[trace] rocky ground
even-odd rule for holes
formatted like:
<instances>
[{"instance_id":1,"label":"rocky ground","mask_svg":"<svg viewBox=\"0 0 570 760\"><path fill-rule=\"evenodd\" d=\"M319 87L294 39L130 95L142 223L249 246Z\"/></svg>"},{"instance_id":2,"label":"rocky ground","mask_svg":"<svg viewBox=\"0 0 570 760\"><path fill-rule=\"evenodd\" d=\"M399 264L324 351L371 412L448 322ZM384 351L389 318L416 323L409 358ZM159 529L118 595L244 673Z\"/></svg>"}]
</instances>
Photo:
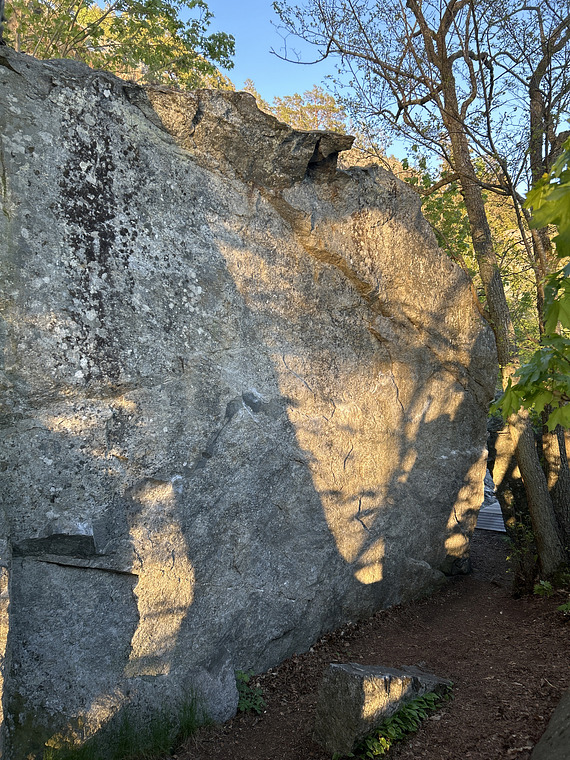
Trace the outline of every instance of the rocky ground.
<instances>
[{"instance_id":1,"label":"rocky ground","mask_svg":"<svg viewBox=\"0 0 570 760\"><path fill-rule=\"evenodd\" d=\"M329 756L310 740L318 687L324 671L330 662L354 662L389 666L414 665L454 681L454 699L424 723L419 732L391 752L398 760L528 760L531 749L541 735L564 689L570 687L570 623L555 608L566 599L558 595L549 599L534 597L515 599L510 595L505 541L502 535L477 530L472 543L473 574L455 579L431 597L379 613L365 621L325 636L310 652L298 655L256 679L265 694L266 706L262 715L240 714L227 724L204 729L177 753L178 760L330 760Z\"/></svg>"}]
</instances>

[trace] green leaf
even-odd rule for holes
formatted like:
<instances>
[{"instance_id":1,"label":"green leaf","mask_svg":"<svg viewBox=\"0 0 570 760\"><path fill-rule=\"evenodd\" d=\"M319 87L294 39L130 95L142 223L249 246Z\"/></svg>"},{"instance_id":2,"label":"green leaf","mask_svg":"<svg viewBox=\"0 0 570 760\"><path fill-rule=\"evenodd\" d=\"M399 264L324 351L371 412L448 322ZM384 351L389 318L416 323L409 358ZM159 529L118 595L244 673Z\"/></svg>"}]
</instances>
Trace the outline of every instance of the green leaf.
<instances>
[{"instance_id":1,"label":"green leaf","mask_svg":"<svg viewBox=\"0 0 570 760\"><path fill-rule=\"evenodd\" d=\"M40 58L66 57L84 61L93 67L112 71L120 76L135 77L147 76L154 81L163 81L183 87L214 81L203 78L204 73L216 79L216 64L231 69L234 44L233 37L224 33L206 34L212 16L203 0L122 0L111 6L91 0L72 0L65 5L46 1L10 0L11 11L17 15L19 24L7 33L11 43L10 34L17 33L19 48ZM182 20L181 11L188 20Z\"/></svg>"},{"instance_id":2,"label":"green leaf","mask_svg":"<svg viewBox=\"0 0 570 760\"><path fill-rule=\"evenodd\" d=\"M547 423L549 430L553 430L559 423L564 428L570 427L570 409L567 403L570 399L570 342L567 337L570 326L570 263L566 262L561 268L549 275L545 282L545 333L541 339L541 346L515 373L516 385L509 381L503 396L491 407L507 418L522 406L540 413L548 406L553 407ZM570 256L570 137L565 143L561 154L554 164L550 173L542 177L527 195L525 207L532 208L531 226L540 228L555 225L559 228L555 239L557 256Z\"/></svg>"},{"instance_id":3,"label":"green leaf","mask_svg":"<svg viewBox=\"0 0 570 760\"><path fill-rule=\"evenodd\" d=\"M547 421L548 430L551 432L555 429L558 424L565 428L570 428L570 405L566 405L564 406L560 406L553 410Z\"/></svg>"},{"instance_id":4,"label":"green leaf","mask_svg":"<svg viewBox=\"0 0 570 760\"><path fill-rule=\"evenodd\" d=\"M559 302L559 309L558 320L561 324L563 328L570 328L570 297L568 293L564 292L561 296Z\"/></svg>"},{"instance_id":5,"label":"green leaf","mask_svg":"<svg viewBox=\"0 0 570 760\"><path fill-rule=\"evenodd\" d=\"M534 407L536 411L540 414L544 411L545 406L551 403L554 397L553 393L549 391L542 391L537 394L534 398Z\"/></svg>"}]
</instances>

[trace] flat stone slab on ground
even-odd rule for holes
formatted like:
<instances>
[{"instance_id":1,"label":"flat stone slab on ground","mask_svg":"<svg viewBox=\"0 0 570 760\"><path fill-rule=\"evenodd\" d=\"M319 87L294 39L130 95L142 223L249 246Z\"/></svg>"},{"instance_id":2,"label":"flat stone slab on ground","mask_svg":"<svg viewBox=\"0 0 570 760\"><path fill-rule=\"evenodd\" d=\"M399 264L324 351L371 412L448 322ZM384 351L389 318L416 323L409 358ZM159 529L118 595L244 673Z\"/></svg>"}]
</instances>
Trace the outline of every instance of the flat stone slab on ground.
<instances>
[{"instance_id":1,"label":"flat stone slab on ground","mask_svg":"<svg viewBox=\"0 0 570 760\"><path fill-rule=\"evenodd\" d=\"M387 718L394 714L405 703L428 692L442 693L451 686L451 682L413 667L397 669L348 663L344 664L331 664L323 679L319 694L313 739L331 753L345 755L351 752L359 741L369 734Z\"/></svg>"}]
</instances>

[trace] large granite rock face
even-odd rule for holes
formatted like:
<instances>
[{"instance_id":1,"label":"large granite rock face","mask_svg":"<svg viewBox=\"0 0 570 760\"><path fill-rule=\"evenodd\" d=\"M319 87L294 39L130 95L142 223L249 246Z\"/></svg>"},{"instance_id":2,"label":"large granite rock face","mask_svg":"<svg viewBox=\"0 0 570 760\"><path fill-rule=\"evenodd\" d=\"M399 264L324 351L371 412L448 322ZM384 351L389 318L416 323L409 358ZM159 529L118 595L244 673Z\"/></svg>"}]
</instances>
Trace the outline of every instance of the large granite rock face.
<instances>
[{"instance_id":1,"label":"large granite rock face","mask_svg":"<svg viewBox=\"0 0 570 760\"><path fill-rule=\"evenodd\" d=\"M141 717L165 703L174 709L195 693L213 719L227 719L236 708L234 669L264 670L296 651L303 651L326 629L426 592L448 573L463 570L483 488L486 409L496 377L492 334L478 319L464 275L438 250L413 191L380 168L336 171L336 157L352 140L328 133L297 132L259 111L246 93L200 91L184 94L141 88L71 62L38 62L0 47L0 278L2 289L2 501L5 514L0 530L0 610L10 621L0 623L6 758L39 757L45 743L84 738L113 724L130 704Z\"/></svg>"}]
</instances>

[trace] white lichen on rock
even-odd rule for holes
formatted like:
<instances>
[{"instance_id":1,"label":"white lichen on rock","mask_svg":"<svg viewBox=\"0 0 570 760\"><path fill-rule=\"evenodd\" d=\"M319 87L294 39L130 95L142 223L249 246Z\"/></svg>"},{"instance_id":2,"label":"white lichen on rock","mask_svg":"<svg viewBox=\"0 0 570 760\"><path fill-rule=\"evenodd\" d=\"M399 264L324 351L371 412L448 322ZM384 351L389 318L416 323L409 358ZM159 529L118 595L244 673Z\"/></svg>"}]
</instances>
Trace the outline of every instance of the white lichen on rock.
<instances>
[{"instance_id":1,"label":"white lichen on rock","mask_svg":"<svg viewBox=\"0 0 570 760\"><path fill-rule=\"evenodd\" d=\"M7 473L1 497L9 512L0 536L11 549L10 651L4 668L8 759L19 760L62 731L81 738L118 719L126 704L135 704L141 715L163 699L174 705L196 688L213 718L224 719L236 709L233 669L264 669L307 647L326 629L432 589L445 574L465 569L469 538L482 497L486 406L494 389L494 339L475 311L466 277L437 248L414 191L380 168L336 171L337 153L351 146L351 137L293 130L257 109L251 95L234 92L145 90L72 62L39 62L0 48L0 193L0 280L2 291L2 466Z\"/></svg>"}]
</instances>

